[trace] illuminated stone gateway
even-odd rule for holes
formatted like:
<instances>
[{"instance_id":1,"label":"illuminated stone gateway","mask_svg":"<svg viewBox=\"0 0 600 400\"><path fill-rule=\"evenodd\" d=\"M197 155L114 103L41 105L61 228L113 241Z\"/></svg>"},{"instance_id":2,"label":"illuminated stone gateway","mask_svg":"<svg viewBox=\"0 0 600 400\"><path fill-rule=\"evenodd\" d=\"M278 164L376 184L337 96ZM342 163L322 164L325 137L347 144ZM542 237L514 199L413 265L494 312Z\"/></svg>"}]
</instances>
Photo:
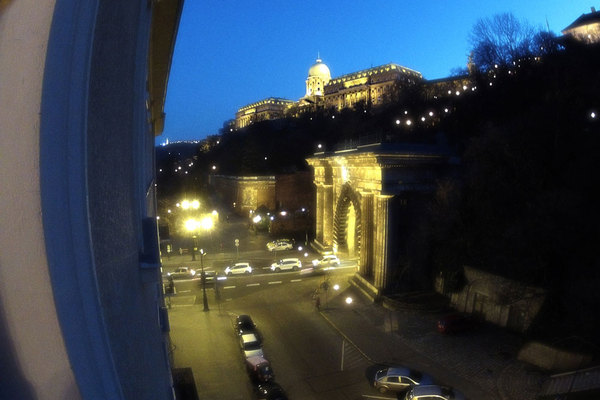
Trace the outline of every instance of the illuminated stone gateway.
<instances>
[{"instance_id":1,"label":"illuminated stone gateway","mask_svg":"<svg viewBox=\"0 0 600 400\"><path fill-rule=\"evenodd\" d=\"M449 171L449 154L439 147L420 145L392 144L375 144L332 153L318 153L306 160L314 170L314 183L316 187L316 236L313 245L320 253L333 252L357 260L358 272L354 280L365 292L374 298L393 289L400 258L406 253L407 239L424 210L435 188L435 180Z\"/></svg>"}]
</instances>

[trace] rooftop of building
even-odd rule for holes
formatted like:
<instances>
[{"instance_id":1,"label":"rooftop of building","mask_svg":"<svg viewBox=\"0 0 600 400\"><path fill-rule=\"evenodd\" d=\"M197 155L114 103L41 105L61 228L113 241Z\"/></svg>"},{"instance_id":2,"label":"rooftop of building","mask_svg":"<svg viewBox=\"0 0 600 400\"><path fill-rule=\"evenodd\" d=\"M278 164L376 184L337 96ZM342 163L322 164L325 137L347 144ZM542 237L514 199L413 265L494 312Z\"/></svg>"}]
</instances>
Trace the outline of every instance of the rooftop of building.
<instances>
[{"instance_id":1,"label":"rooftop of building","mask_svg":"<svg viewBox=\"0 0 600 400\"><path fill-rule=\"evenodd\" d=\"M373 75L380 74L391 71L398 71L405 74L415 76L422 80L422 74L415 70L393 63L386 64L355 72L343 75L332 79L328 84L334 84L339 83L350 80L356 79Z\"/></svg>"},{"instance_id":2,"label":"rooftop of building","mask_svg":"<svg viewBox=\"0 0 600 400\"><path fill-rule=\"evenodd\" d=\"M596 11L595 7L591 7L591 13L583 14L572 23L561 31L564 35L568 31L572 29L587 25L590 25L596 23L600 23L600 11Z\"/></svg>"},{"instance_id":3,"label":"rooftop of building","mask_svg":"<svg viewBox=\"0 0 600 400\"><path fill-rule=\"evenodd\" d=\"M290 105L294 104L294 101L289 99L273 97L271 97L252 103L248 104L238 109L238 112L242 111L263 105L268 104Z\"/></svg>"}]
</instances>

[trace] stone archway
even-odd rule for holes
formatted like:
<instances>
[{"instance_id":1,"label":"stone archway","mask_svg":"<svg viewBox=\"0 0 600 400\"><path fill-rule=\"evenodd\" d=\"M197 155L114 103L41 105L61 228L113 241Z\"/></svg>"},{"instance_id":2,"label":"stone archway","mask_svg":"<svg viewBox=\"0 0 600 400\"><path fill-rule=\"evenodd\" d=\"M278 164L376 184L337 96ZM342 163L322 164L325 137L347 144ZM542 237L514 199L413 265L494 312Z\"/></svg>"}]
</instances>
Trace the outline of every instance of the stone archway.
<instances>
[{"instance_id":1,"label":"stone archway","mask_svg":"<svg viewBox=\"0 0 600 400\"><path fill-rule=\"evenodd\" d=\"M449 156L445 149L435 146L408 144L375 144L331 153L318 153L306 160L314 170L314 182L316 190L315 229L315 239L311 246L322 254L340 252L348 258L356 259L357 272L353 280L363 292L374 298L394 287L394 280L397 275L398 261L406 250L406 239L413 228L412 222L423 209L423 205L435 190L435 181L448 165Z\"/></svg>"},{"instance_id":2,"label":"stone archway","mask_svg":"<svg viewBox=\"0 0 600 400\"><path fill-rule=\"evenodd\" d=\"M347 253L352 256L358 256L360 253L360 246L362 234L362 222L360 202L360 198L357 192L353 190L350 184L347 182L342 185L340 195L337 202L333 225L333 239L334 253L339 251ZM351 216L350 211L351 205L354 211L354 216L353 221L349 221ZM349 247L348 244L349 235L353 240L353 246ZM349 228L353 228L353 232L349 232Z\"/></svg>"}]
</instances>

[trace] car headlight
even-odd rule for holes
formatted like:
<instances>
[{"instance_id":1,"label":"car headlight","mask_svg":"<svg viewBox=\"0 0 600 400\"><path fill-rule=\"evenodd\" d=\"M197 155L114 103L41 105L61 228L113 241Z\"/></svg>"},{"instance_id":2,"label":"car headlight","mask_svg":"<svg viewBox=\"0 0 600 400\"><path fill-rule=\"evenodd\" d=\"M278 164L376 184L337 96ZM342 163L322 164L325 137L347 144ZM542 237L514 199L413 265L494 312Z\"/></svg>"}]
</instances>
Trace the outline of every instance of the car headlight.
<instances>
[{"instance_id":1,"label":"car headlight","mask_svg":"<svg viewBox=\"0 0 600 400\"><path fill-rule=\"evenodd\" d=\"M312 260L312 263L315 267L318 263L318 260L314 259L316 260Z\"/></svg>"}]
</instances>

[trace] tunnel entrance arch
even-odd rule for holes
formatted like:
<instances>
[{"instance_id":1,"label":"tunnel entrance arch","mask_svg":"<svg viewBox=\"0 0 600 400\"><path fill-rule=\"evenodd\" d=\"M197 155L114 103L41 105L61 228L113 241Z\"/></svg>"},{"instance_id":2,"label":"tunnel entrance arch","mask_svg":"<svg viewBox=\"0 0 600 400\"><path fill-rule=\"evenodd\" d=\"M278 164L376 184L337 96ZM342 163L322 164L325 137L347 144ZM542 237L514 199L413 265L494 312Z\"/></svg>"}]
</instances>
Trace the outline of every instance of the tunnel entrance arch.
<instances>
[{"instance_id":1,"label":"tunnel entrance arch","mask_svg":"<svg viewBox=\"0 0 600 400\"><path fill-rule=\"evenodd\" d=\"M333 248L334 252L341 252L352 258L360 256L360 245L362 233L362 223L360 197L356 191L352 189L350 183L346 182L342 186L336 207L333 225Z\"/></svg>"}]
</instances>

